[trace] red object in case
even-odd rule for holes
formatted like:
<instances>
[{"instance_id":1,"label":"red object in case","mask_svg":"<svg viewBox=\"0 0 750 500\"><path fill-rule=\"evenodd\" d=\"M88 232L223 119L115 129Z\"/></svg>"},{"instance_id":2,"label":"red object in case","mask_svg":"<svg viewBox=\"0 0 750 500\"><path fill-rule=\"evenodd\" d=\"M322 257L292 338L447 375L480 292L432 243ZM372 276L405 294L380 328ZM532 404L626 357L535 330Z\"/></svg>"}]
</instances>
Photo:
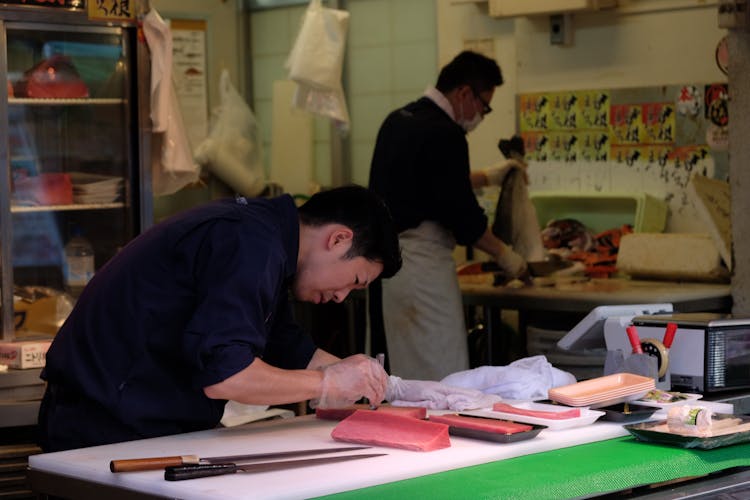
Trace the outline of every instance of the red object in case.
<instances>
[{"instance_id":1,"label":"red object in case","mask_svg":"<svg viewBox=\"0 0 750 500\"><path fill-rule=\"evenodd\" d=\"M40 62L25 72L23 78L16 82L14 89L15 97L40 98L85 98L89 96L89 89L80 77L70 58L63 55L56 54Z\"/></svg>"},{"instance_id":2,"label":"red object in case","mask_svg":"<svg viewBox=\"0 0 750 500\"><path fill-rule=\"evenodd\" d=\"M68 205L73 203L73 194L71 178L69 174L61 173L44 173L37 176L21 177L14 179L13 184L13 193L17 203L32 205Z\"/></svg>"}]
</instances>

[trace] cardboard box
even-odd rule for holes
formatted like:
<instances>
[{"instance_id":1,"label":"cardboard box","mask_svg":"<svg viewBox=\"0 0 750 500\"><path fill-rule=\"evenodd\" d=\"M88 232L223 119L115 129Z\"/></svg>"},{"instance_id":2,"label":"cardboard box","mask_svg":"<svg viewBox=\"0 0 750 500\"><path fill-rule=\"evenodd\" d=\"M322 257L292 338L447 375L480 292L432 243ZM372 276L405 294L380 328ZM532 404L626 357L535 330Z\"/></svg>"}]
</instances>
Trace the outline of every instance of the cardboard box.
<instances>
[{"instance_id":1,"label":"cardboard box","mask_svg":"<svg viewBox=\"0 0 750 500\"><path fill-rule=\"evenodd\" d=\"M46 353L51 344L51 341L22 341L20 342L0 342L0 364L5 364L12 368L21 369L44 367L46 359Z\"/></svg>"}]
</instances>

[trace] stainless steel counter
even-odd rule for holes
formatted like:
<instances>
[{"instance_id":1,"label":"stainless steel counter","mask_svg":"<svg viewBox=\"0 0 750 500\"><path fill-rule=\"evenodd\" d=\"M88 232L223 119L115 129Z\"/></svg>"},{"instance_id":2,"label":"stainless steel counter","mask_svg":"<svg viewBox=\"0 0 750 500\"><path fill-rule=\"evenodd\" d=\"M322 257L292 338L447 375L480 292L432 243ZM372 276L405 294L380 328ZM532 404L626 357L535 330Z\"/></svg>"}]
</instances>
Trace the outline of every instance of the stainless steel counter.
<instances>
[{"instance_id":1,"label":"stainless steel counter","mask_svg":"<svg viewBox=\"0 0 750 500\"><path fill-rule=\"evenodd\" d=\"M605 305L671 303L675 310L682 312L730 312L732 304L730 284L633 280L614 278L573 282L566 280L561 280L553 286L527 286L520 288L464 283L460 283L464 305L468 307L482 307L484 326L487 335L486 364L503 365L526 355L526 331L528 326L539 326L567 331L595 307ZM500 310L517 310L519 314L518 339L511 339L500 334ZM501 356L494 356L492 342L502 342Z\"/></svg>"}]
</instances>

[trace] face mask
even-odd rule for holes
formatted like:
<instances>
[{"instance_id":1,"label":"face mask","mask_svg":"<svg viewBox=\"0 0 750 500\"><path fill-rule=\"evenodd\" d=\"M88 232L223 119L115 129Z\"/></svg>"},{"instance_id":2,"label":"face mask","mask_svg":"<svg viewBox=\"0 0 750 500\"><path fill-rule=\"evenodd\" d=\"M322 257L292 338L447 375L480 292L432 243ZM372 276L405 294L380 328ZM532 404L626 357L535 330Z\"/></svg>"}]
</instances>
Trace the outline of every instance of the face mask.
<instances>
[{"instance_id":1,"label":"face mask","mask_svg":"<svg viewBox=\"0 0 750 500\"><path fill-rule=\"evenodd\" d=\"M456 121L467 133L473 130L480 124L483 119L481 112L476 112L472 119L467 120L464 116L463 104L461 104L461 114L462 118Z\"/></svg>"}]
</instances>

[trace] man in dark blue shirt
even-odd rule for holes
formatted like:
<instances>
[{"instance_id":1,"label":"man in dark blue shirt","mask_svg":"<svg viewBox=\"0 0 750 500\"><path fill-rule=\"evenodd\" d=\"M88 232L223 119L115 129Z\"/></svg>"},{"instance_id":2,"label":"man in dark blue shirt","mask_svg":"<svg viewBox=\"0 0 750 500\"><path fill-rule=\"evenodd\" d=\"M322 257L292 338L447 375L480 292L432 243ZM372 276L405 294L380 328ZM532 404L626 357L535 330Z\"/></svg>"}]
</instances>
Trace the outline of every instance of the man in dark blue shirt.
<instances>
[{"instance_id":1,"label":"man in dark blue shirt","mask_svg":"<svg viewBox=\"0 0 750 500\"><path fill-rule=\"evenodd\" d=\"M219 423L227 399L247 404L282 404L312 399L321 407L345 406L363 397L379 402L384 397L387 375L373 359L359 354L342 360L314 346L311 337L292 321L288 291L299 300L316 303L341 302L352 289L364 288L379 276L393 276L401 265L397 235L387 208L377 196L363 187L349 186L318 193L298 209L291 197L221 200L183 212L141 234L96 273L52 343L42 377L49 382L38 417L43 450L55 451L213 428Z\"/></svg>"}]
</instances>

